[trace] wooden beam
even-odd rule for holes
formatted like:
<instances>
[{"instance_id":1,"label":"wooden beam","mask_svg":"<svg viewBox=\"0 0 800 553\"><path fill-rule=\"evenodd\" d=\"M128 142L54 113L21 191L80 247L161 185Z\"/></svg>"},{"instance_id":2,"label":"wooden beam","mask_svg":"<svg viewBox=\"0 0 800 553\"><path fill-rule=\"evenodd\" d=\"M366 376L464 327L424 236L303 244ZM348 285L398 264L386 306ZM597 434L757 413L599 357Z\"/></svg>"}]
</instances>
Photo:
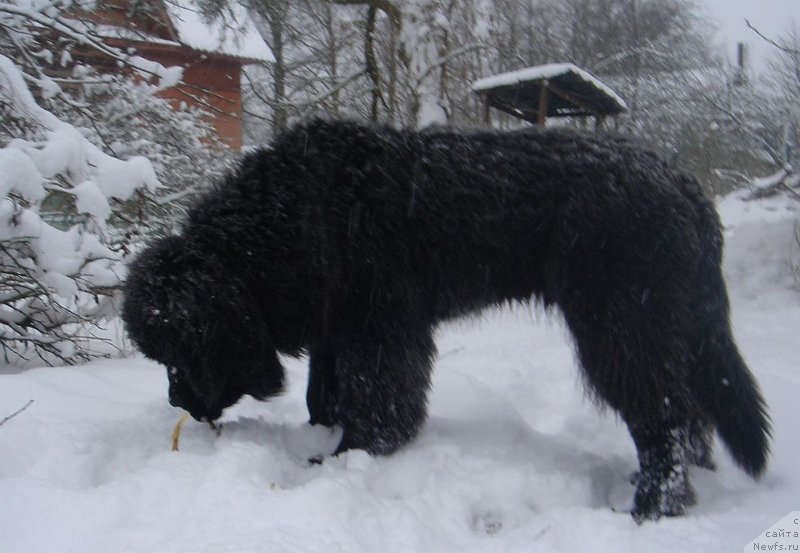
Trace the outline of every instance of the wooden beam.
<instances>
[{"instance_id":1,"label":"wooden beam","mask_svg":"<svg viewBox=\"0 0 800 553\"><path fill-rule=\"evenodd\" d=\"M549 81L545 79L542 82L539 98L537 120L537 124L543 127L545 126L546 122L547 113L549 105L549 97L548 93Z\"/></svg>"},{"instance_id":2,"label":"wooden beam","mask_svg":"<svg viewBox=\"0 0 800 553\"><path fill-rule=\"evenodd\" d=\"M559 87L551 83L547 83L548 88L552 93L566 101L596 116L599 111L598 107L593 105L588 102L577 97L572 94L565 91Z\"/></svg>"},{"instance_id":3,"label":"wooden beam","mask_svg":"<svg viewBox=\"0 0 800 553\"><path fill-rule=\"evenodd\" d=\"M605 120L606 116L603 114L599 113L595 115L595 131L601 131L605 129Z\"/></svg>"}]
</instances>

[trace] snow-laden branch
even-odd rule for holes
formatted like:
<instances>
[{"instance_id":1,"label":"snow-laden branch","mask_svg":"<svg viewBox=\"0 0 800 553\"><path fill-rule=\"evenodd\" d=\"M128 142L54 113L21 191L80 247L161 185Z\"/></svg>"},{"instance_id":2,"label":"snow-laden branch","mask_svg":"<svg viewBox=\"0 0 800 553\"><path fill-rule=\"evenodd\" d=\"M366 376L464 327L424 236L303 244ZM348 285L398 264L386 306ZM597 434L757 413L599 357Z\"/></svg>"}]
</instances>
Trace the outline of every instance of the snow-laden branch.
<instances>
[{"instance_id":1,"label":"snow-laden branch","mask_svg":"<svg viewBox=\"0 0 800 553\"><path fill-rule=\"evenodd\" d=\"M22 74L8 57L0 54L0 94L21 117L34 122L48 130L54 131L62 124L56 117L42 108L36 103L25 82Z\"/></svg>"},{"instance_id":2,"label":"snow-laden branch","mask_svg":"<svg viewBox=\"0 0 800 553\"><path fill-rule=\"evenodd\" d=\"M108 247L107 222L112 213L109 201L127 200L138 190L155 191L159 184L150 162L141 156L122 160L107 155L83 136L80 131L37 104L20 71L8 57L0 54L0 102L8 106L11 114L41 131L42 139L38 141L15 139L0 150L0 300L0 347L7 357L12 354L25 360L27 350L49 362L55 360L68 363L91 356L86 329L109 311L124 274L120 255ZM71 198L77 212L86 216L85 222L63 231L48 224L40 215L42 201L54 190Z\"/></svg>"},{"instance_id":3,"label":"snow-laden branch","mask_svg":"<svg viewBox=\"0 0 800 553\"><path fill-rule=\"evenodd\" d=\"M699 76L690 72L686 72L684 76L688 79L692 79L695 83L694 89L705 102L719 112L723 114L743 132L746 133L757 141L776 166L781 170L792 173L793 169L790 163L778 152L772 146L769 141L759 134L748 129L748 126L741 116L718 100L710 94L706 92L705 84Z\"/></svg>"},{"instance_id":4,"label":"snow-laden branch","mask_svg":"<svg viewBox=\"0 0 800 553\"><path fill-rule=\"evenodd\" d=\"M177 66L171 67L165 67L159 63L134 55L129 55L122 50L108 45L85 23L64 18L60 14L49 16L29 6L4 2L0 2L0 17L4 14L17 18L16 24L22 22L27 25L36 25L53 31L59 35L70 39L83 46L109 57L147 77L157 77L159 81L158 88L168 88L175 85L181 80L183 69Z\"/></svg>"},{"instance_id":5,"label":"snow-laden branch","mask_svg":"<svg viewBox=\"0 0 800 553\"><path fill-rule=\"evenodd\" d=\"M75 189L79 187L85 201L97 203L102 201L101 197L92 198L99 193L104 197L126 200L138 187L143 186L152 191L159 185L154 171L146 159L137 157L124 161L111 157L84 138L76 128L60 120L54 115L37 104L25 83L21 72L9 58L0 54L0 95L18 116L43 128L46 132L47 139L44 145L22 140L14 140L5 151L6 164L10 169L13 161L33 165L27 176L30 183L36 183L41 186L42 181L60 174L66 176ZM19 151L29 158L28 162L20 162ZM37 192L34 198L42 195ZM90 208L87 213L93 214Z\"/></svg>"},{"instance_id":6,"label":"snow-laden branch","mask_svg":"<svg viewBox=\"0 0 800 553\"><path fill-rule=\"evenodd\" d=\"M780 189L790 194L797 199L800 195L797 190L800 185L800 175L792 173L783 168L774 174L763 178L752 179L751 184L751 191L749 198L754 199L772 196Z\"/></svg>"}]
</instances>

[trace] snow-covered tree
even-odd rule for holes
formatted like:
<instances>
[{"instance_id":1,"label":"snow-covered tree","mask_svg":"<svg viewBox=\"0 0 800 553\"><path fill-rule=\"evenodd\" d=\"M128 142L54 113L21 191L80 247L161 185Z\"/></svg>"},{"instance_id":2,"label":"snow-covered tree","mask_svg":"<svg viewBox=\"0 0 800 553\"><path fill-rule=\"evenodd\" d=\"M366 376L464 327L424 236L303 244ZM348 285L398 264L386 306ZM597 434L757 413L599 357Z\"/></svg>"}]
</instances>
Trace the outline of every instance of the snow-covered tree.
<instances>
[{"instance_id":1,"label":"snow-covered tree","mask_svg":"<svg viewBox=\"0 0 800 553\"><path fill-rule=\"evenodd\" d=\"M57 116L78 128L85 137L111 155L123 159L138 156L146 157L152 164L161 185L156 191L139 190L125 201L112 200L112 222L117 233L117 239L125 242L138 240L138 236L160 232L178 221L186 205L219 176L235 155L214 136L213 129L199 109L175 105L153 94L153 87L142 80L122 77L104 78L89 68L80 68L87 76L94 75L95 82L70 89L61 96L69 101L51 102L50 108ZM55 206L68 216L75 215L74 205L68 201Z\"/></svg>"},{"instance_id":2,"label":"snow-covered tree","mask_svg":"<svg viewBox=\"0 0 800 553\"><path fill-rule=\"evenodd\" d=\"M367 117L366 98L369 94L361 51L363 18L357 8L339 7L322 0L302 0L294 2L253 2L253 11L259 14L262 36L271 48L276 61L268 67L254 66L246 68L247 84L245 96L249 111L258 115L246 121L248 136L262 142L286 128L289 122L319 113L337 116Z\"/></svg>"},{"instance_id":3,"label":"snow-covered tree","mask_svg":"<svg viewBox=\"0 0 800 553\"><path fill-rule=\"evenodd\" d=\"M795 187L800 186L800 175L797 168L800 163L800 31L793 23L783 35L773 42L773 50L774 55L767 78L768 85L779 94L774 107L781 121L781 141L779 154L784 162L784 184Z\"/></svg>"},{"instance_id":4,"label":"snow-covered tree","mask_svg":"<svg viewBox=\"0 0 800 553\"><path fill-rule=\"evenodd\" d=\"M471 122L475 118L466 117L465 105L476 111L477 103L470 91L470 83L482 75L479 52L484 46L489 30L486 19L492 11L489 0L414 0L410 2L395 2L391 0L305 0L298 2L267 2L252 0L251 5L264 21L263 35L278 59L269 72L256 67L248 71L253 87L250 93L251 108L271 120L271 135L283 129L289 121L317 114L354 117L392 123L403 126L419 126L431 123ZM263 126L251 121L251 128Z\"/></svg>"},{"instance_id":5,"label":"snow-covered tree","mask_svg":"<svg viewBox=\"0 0 800 553\"><path fill-rule=\"evenodd\" d=\"M754 186L756 195L769 194L780 188L799 185L796 169L793 164L800 120L797 68L797 38L791 31L776 41L762 35L762 38L771 42L769 69L766 74L750 74L745 68L720 66L707 68L687 74L687 89L691 90L695 100L693 109L678 132L666 133L676 138L680 160L689 160L692 171L708 177L716 192L724 192L733 187Z\"/></svg>"},{"instance_id":6,"label":"snow-covered tree","mask_svg":"<svg viewBox=\"0 0 800 553\"><path fill-rule=\"evenodd\" d=\"M108 224L112 214L111 201L127 201L137 190L144 189L154 192L159 184L150 162L140 156L123 161L107 155L83 136L79 130L38 105L26 84L22 72L8 57L0 54L0 105L4 114L28 133L28 138L12 139L0 151L0 344L7 362L37 356L48 362L59 361L68 363L87 358L97 351L92 342L98 338L90 328L113 313L113 303L124 274L120 252L109 247L115 230ZM69 195L74 200L75 212L83 217L64 231L43 219L42 202L53 192Z\"/></svg>"},{"instance_id":7,"label":"snow-covered tree","mask_svg":"<svg viewBox=\"0 0 800 553\"><path fill-rule=\"evenodd\" d=\"M31 0L11 0L0 4L0 248L0 345L7 360L38 356L49 362L74 362L98 353L96 326L104 317L112 317L124 271L122 259L142 233L157 232L176 221L175 212L222 168L228 157L198 112L172 105L154 94L180 80L182 68L166 67L104 43L89 19L73 17L92 8L94 2ZM82 62L88 52L124 69L116 75L104 74Z\"/></svg>"}]
</instances>

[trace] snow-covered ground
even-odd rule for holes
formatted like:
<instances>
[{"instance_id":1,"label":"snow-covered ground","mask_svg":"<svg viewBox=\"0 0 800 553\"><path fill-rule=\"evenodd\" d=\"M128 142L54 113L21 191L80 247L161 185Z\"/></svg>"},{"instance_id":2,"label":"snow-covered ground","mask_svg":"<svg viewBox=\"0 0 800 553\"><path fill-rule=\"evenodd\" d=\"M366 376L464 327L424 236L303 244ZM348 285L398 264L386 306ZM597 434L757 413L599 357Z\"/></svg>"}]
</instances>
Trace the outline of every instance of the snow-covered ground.
<instances>
[{"instance_id":1,"label":"snow-covered ground","mask_svg":"<svg viewBox=\"0 0 800 553\"><path fill-rule=\"evenodd\" d=\"M226 412L221 436L195 421L185 424L179 452L170 452L171 431L180 414L166 403L166 378L162 368L141 358L101 361L74 368L0 369L0 420L33 399L35 403L0 427L0 553L237 552L438 552L501 551L684 552L737 551L790 511L800 509L800 294L793 279L795 214L786 198L744 203L734 196L718 205L727 228L726 265L737 341L767 397L774 424L773 456L766 477L755 483L738 470L720 447L717 453L718 470L693 472L700 503L685 517L637 526L626 513L634 490L628 479L636 467L635 451L624 427L610 411L601 412L584 397L569 339L559 318L532 307L499 311L442 328L428 423L417 440L392 457L373 458L357 450L312 466L306 458L333 446L337 437L305 425L305 364L287 359L291 387L286 395L266 404L247 399Z\"/></svg>"}]
</instances>

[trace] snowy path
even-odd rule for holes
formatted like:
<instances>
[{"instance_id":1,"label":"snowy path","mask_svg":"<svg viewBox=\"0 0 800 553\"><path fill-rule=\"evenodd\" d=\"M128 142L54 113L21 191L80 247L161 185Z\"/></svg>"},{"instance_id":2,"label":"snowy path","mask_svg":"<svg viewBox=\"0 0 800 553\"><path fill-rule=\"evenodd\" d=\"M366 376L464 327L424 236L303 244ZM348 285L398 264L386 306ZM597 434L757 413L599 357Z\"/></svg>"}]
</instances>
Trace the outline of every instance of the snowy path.
<instances>
[{"instance_id":1,"label":"snowy path","mask_svg":"<svg viewBox=\"0 0 800 553\"><path fill-rule=\"evenodd\" d=\"M735 468L723 450L717 450L718 471L695 470L699 502L686 517L636 526L628 515L613 511L627 509L634 489L627 479L636 466L634 449L624 427L610 412L599 412L583 395L571 348L560 319L532 308L501 311L442 328L428 424L415 442L389 458L373 458L355 451L318 465L307 465L308 456L334 446L336 437L305 425L304 362L289 360L290 392L267 405L247 399L227 412L221 437L200 423L186 423L179 453L170 452L170 434L179 414L166 403L166 379L161 368L141 358L97 362L76 368L44 368L0 376L0 419L34 398L35 403L0 428L0 553L235 552L437 552L504 551L681 552L736 551L790 511L800 509L800 293L791 289L792 217L784 199L747 205L730 198L720 208L728 227L726 260L737 339L770 404L776 434L770 467L763 481L753 482Z\"/></svg>"}]
</instances>

